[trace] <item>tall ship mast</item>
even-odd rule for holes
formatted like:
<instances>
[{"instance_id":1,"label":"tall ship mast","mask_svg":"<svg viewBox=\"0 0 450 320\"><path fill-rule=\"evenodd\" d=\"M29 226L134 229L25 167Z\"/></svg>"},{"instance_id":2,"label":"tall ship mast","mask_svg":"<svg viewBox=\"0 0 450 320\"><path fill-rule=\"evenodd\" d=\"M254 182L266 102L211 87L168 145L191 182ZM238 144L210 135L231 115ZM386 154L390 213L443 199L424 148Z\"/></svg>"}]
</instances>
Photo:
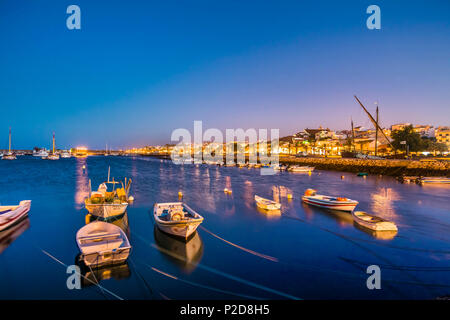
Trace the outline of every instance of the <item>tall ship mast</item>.
<instances>
[{"instance_id":1,"label":"tall ship mast","mask_svg":"<svg viewBox=\"0 0 450 320\"><path fill-rule=\"evenodd\" d=\"M2 156L2 160L15 160L16 158L15 154L11 151L11 128L9 128L9 142L8 153Z\"/></svg>"},{"instance_id":2,"label":"tall ship mast","mask_svg":"<svg viewBox=\"0 0 450 320\"><path fill-rule=\"evenodd\" d=\"M55 144L55 134L53 131L52 146L52 153L47 156L46 159L51 160L58 160L60 159L60 155L56 153Z\"/></svg>"}]
</instances>

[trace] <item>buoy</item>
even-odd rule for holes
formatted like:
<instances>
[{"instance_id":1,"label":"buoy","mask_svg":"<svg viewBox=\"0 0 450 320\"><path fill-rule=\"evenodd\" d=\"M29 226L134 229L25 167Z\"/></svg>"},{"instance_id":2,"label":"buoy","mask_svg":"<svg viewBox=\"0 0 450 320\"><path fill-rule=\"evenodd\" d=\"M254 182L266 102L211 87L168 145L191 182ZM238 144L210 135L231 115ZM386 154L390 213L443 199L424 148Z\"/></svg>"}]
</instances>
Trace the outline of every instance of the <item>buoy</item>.
<instances>
[{"instance_id":1,"label":"buoy","mask_svg":"<svg viewBox=\"0 0 450 320\"><path fill-rule=\"evenodd\" d=\"M180 190L178 193L178 197L181 198L183 197L183 194Z\"/></svg>"},{"instance_id":2,"label":"buoy","mask_svg":"<svg viewBox=\"0 0 450 320\"><path fill-rule=\"evenodd\" d=\"M343 175L342 174L341 179L344 179L346 177Z\"/></svg>"},{"instance_id":3,"label":"buoy","mask_svg":"<svg viewBox=\"0 0 450 320\"><path fill-rule=\"evenodd\" d=\"M231 194L232 192L231 188L230 190L229 188L228 193Z\"/></svg>"},{"instance_id":4,"label":"buoy","mask_svg":"<svg viewBox=\"0 0 450 320\"><path fill-rule=\"evenodd\" d=\"M365 179L368 177L365 175L362 177Z\"/></svg>"},{"instance_id":5,"label":"buoy","mask_svg":"<svg viewBox=\"0 0 450 320\"><path fill-rule=\"evenodd\" d=\"M290 199L292 199L293 195L292 197L292 194L288 193L290 194L287 194L287 198Z\"/></svg>"},{"instance_id":6,"label":"buoy","mask_svg":"<svg viewBox=\"0 0 450 320\"><path fill-rule=\"evenodd\" d=\"M129 196L128 199L128 201L132 202L133 200L134 202L134 197L133 196Z\"/></svg>"},{"instance_id":7,"label":"buoy","mask_svg":"<svg viewBox=\"0 0 450 320\"><path fill-rule=\"evenodd\" d=\"M224 190L224 193L227 193L228 191L228 189L226 187Z\"/></svg>"},{"instance_id":8,"label":"buoy","mask_svg":"<svg viewBox=\"0 0 450 320\"><path fill-rule=\"evenodd\" d=\"M308 173L308 174L310 177L312 173L311 172L310 170Z\"/></svg>"},{"instance_id":9,"label":"buoy","mask_svg":"<svg viewBox=\"0 0 450 320\"><path fill-rule=\"evenodd\" d=\"M85 217L85 223L86 225L90 223L91 221L91 215L89 214L88 213Z\"/></svg>"}]
</instances>

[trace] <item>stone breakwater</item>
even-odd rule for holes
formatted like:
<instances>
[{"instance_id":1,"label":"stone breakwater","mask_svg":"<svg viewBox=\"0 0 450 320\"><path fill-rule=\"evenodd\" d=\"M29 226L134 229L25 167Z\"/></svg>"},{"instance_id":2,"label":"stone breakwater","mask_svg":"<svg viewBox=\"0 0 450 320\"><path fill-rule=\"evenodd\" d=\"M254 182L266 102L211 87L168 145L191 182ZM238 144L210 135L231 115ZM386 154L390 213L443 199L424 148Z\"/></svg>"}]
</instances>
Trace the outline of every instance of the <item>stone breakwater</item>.
<instances>
[{"instance_id":1,"label":"stone breakwater","mask_svg":"<svg viewBox=\"0 0 450 320\"><path fill-rule=\"evenodd\" d=\"M450 176L450 161L426 161L404 160L382 160L360 159L332 158L307 158L285 157L280 157L280 163L313 166L317 169L324 170L342 171L358 173L359 172L366 172L370 174L377 174L393 176L399 176L403 175L414 176Z\"/></svg>"}]
</instances>

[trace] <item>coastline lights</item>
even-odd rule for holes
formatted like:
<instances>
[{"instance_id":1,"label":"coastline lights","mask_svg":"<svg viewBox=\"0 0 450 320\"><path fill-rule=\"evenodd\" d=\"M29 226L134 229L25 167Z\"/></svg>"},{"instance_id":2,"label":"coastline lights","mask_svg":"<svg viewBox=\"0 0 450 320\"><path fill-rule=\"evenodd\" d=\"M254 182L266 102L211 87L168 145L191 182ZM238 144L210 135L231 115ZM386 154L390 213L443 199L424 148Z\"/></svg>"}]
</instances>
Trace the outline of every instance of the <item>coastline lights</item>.
<instances>
[{"instance_id":1,"label":"coastline lights","mask_svg":"<svg viewBox=\"0 0 450 320\"><path fill-rule=\"evenodd\" d=\"M75 152L74 153L75 157L87 157L88 155L88 148L84 146L79 146L75 148Z\"/></svg>"}]
</instances>

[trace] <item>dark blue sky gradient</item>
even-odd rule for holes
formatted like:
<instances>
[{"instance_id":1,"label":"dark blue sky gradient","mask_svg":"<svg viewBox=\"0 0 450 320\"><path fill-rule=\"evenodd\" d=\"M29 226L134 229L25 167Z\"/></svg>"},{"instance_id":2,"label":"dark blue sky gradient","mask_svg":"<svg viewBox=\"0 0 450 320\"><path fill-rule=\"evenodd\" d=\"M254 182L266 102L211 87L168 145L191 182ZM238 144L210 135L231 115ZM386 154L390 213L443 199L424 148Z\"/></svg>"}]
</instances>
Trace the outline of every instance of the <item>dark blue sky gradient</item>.
<instances>
[{"instance_id":1,"label":"dark blue sky gradient","mask_svg":"<svg viewBox=\"0 0 450 320\"><path fill-rule=\"evenodd\" d=\"M58 147L86 145L92 148L102 148L106 143L115 148L170 142L171 131L180 127L192 130L193 120L203 120L205 128L280 128L282 136L306 127L327 126L334 129L348 128L351 116L357 125L370 126L369 122L352 97L356 93L369 109L374 110L374 101L379 100L382 126L403 122L450 126L450 1L445 1L195 1L79 1L48 1L0 0L0 148L7 147L8 126L13 128L13 143L15 148L50 147L51 133L55 130ZM74 32L66 28L66 7L71 4L80 5L82 17L82 29ZM366 27L366 9L372 3L381 7L382 29L370 31Z\"/></svg>"}]
</instances>

